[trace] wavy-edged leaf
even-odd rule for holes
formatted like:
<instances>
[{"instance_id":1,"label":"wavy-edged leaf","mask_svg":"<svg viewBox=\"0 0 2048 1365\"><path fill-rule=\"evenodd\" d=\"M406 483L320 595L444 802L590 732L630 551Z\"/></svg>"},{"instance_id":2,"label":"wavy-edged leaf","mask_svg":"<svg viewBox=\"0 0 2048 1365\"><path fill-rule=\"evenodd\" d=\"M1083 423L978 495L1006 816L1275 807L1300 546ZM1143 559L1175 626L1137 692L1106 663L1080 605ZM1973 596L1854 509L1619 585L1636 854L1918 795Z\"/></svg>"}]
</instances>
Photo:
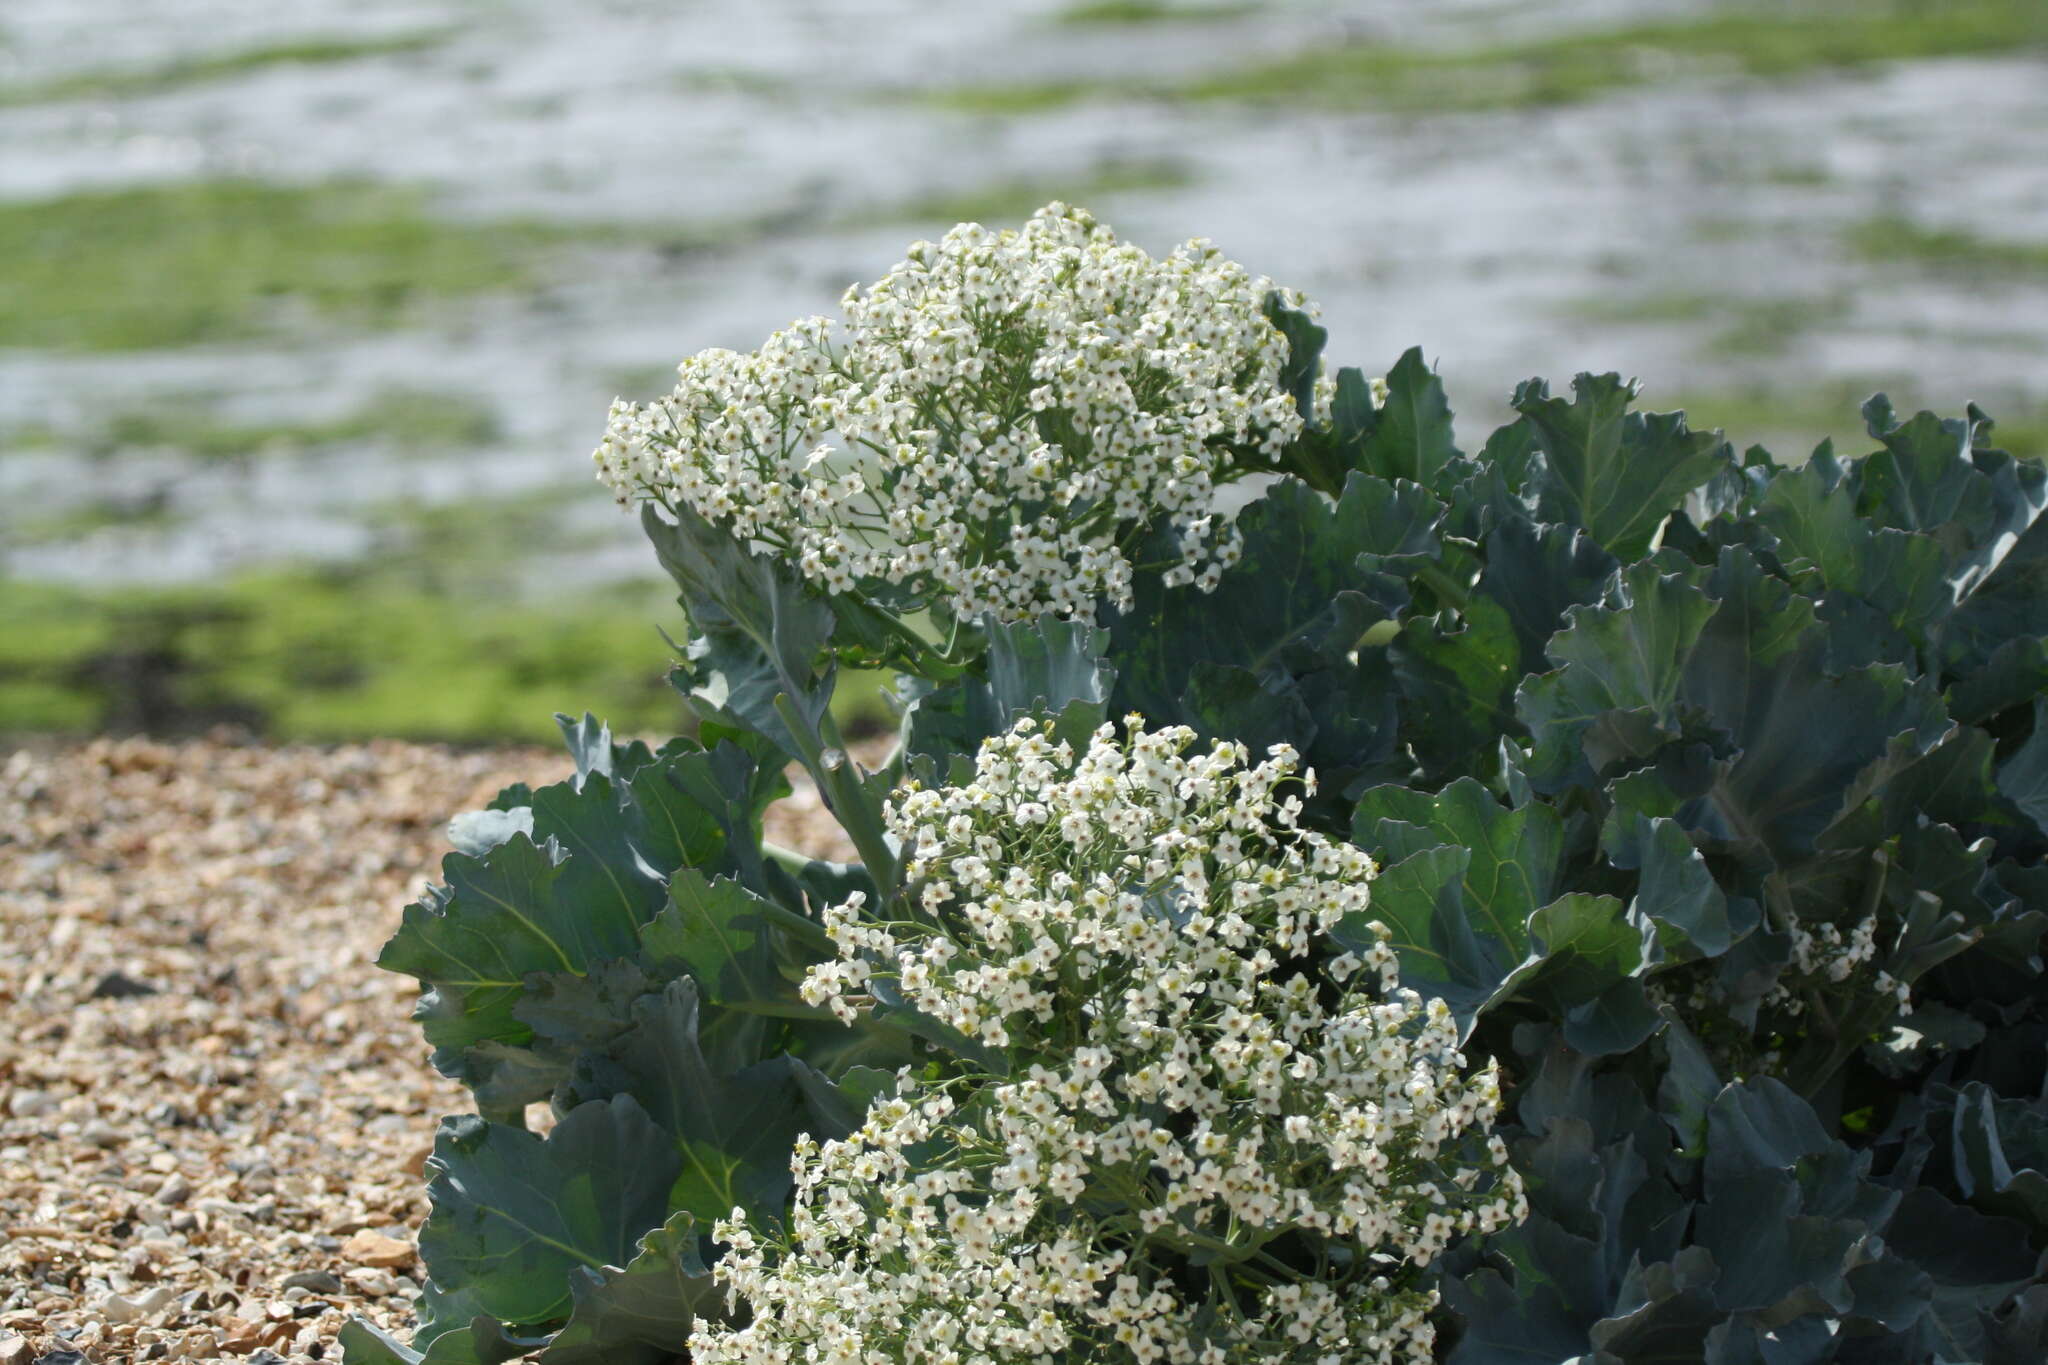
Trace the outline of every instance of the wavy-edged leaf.
<instances>
[{"instance_id":1,"label":"wavy-edged leaf","mask_svg":"<svg viewBox=\"0 0 2048 1365\"><path fill-rule=\"evenodd\" d=\"M1675 962L1722 955L1731 946L1735 933L1729 917L1727 897L1692 840L1675 820L1633 815L1630 837L1618 848L1612 841L1606 844L1609 857L1618 867L1640 869L1636 894L1630 908L1632 917L1653 924L1661 955Z\"/></svg>"},{"instance_id":2,"label":"wavy-edged leaf","mask_svg":"<svg viewBox=\"0 0 2048 1365\"><path fill-rule=\"evenodd\" d=\"M2000 1097L1983 1083L1970 1083L1957 1092L1952 1103L1948 1159L1959 1193L1980 1211L2013 1219L2028 1225L2036 1241L2048 1242L2048 1111L2037 1101Z\"/></svg>"},{"instance_id":3,"label":"wavy-edged leaf","mask_svg":"<svg viewBox=\"0 0 2048 1365\"><path fill-rule=\"evenodd\" d=\"M1504 608L1521 648L1521 673L1541 673L1551 666L1546 649L1571 607L1598 603L1620 563L1577 526L1533 523L1521 516L1504 518L1484 542L1485 567L1478 587Z\"/></svg>"},{"instance_id":4,"label":"wavy-edged leaf","mask_svg":"<svg viewBox=\"0 0 2048 1365\"><path fill-rule=\"evenodd\" d=\"M1301 641L1342 651L1353 647L1355 639L1329 640L1333 627L1359 621L1356 605L1341 599L1366 585L1357 558L1376 549L1369 535L1379 508L1354 475L1342 500L1328 499L1297 479L1281 479L1239 514L1236 524L1243 538L1243 555L1206 595L1194 587L1164 588L1150 575L1140 577L1133 609L1112 619L1119 710L1140 712L1154 722L1179 713L1177 702L1196 663L1209 662L1262 674L1280 665L1285 648Z\"/></svg>"},{"instance_id":5,"label":"wavy-edged leaf","mask_svg":"<svg viewBox=\"0 0 2048 1365\"><path fill-rule=\"evenodd\" d=\"M1460 880L1467 909L1484 917L1504 942L1513 939L1515 926L1525 926L1530 915L1554 898L1561 869L1564 831L1556 810L1543 804L1508 810L1479 782L1467 776L1434 795L1393 786L1376 787L1361 795L1353 815L1352 840L1386 862L1396 862L1425 849L1450 845L1464 848L1471 854Z\"/></svg>"},{"instance_id":6,"label":"wavy-edged leaf","mask_svg":"<svg viewBox=\"0 0 2048 1365\"><path fill-rule=\"evenodd\" d=\"M831 943L819 926L759 896L732 878L708 879L694 869L680 869L670 882L670 903L642 932L645 953L667 975L685 973L695 981L705 1003L752 1013L812 1018L819 1012L801 1004L785 967L832 957Z\"/></svg>"},{"instance_id":7,"label":"wavy-edged leaf","mask_svg":"<svg viewBox=\"0 0 2048 1365\"><path fill-rule=\"evenodd\" d=\"M529 804L503 809L486 809L462 813L452 818L448 827L448 840L456 851L474 857L481 857L516 834L533 836L533 812Z\"/></svg>"},{"instance_id":8,"label":"wavy-edged leaf","mask_svg":"<svg viewBox=\"0 0 2048 1365\"><path fill-rule=\"evenodd\" d=\"M549 1343L549 1336L518 1336L487 1317L479 1317L467 1324L452 1327L423 1341L424 1332L416 1333L412 1347L398 1342L393 1336L361 1318L350 1319L337 1334L345 1365L498 1365L526 1357Z\"/></svg>"},{"instance_id":9,"label":"wavy-edged leaf","mask_svg":"<svg viewBox=\"0 0 2048 1365\"><path fill-rule=\"evenodd\" d=\"M1547 651L1557 670L1523 679L1515 693L1515 710L1532 735L1534 748L1525 772L1539 791L1554 792L1575 781L1591 781L1605 766L1647 758L1681 730L1677 708L1689 663L1707 624L1720 607L1697 586L1646 561L1629 567L1620 575L1616 606L1574 607L1566 613L1567 626L1552 638Z\"/></svg>"},{"instance_id":10,"label":"wavy-edged leaf","mask_svg":"<svg viewBox=\"0 0 2048 1365\"><path fill-rule=\"evenodd\" d=\"M1031 621L988 624L987 685L999 728L1006 730L1021 716L1034 713L1064 718L1071 704L1080 703L1085 709L1088 731L1105 719L1116 672L1105 660L1111 641L1110 632L1089 623L1047 615Z\"/></svg>"},{"instance_id":11,"label":"wavy-edged leaf","mask_svg":"<svg viewBox=\"0 0 2048 1365\"><path fill-rule=\"evenodd\" d=\"M1387 924L1407 982L1446 1000L1468 1032L1482 1013L1517 995L1540 1000L1562 1013L1582 1008L1574 1041L1601 1050L1633 1047L1655 1024L1633 983L1607 996L1641 968L1641 937L1614 898L1574 892L1553 898L1560 832L1554 810L1541 805L1505 810L1482 785L1467 778L1436 797L1387 786L1366 792L1354 820L1360 844L1396 860L1375 879L1373 909L1350 916L1331 932L1340 943L1357 950L1371 945L1370 920Z\"/></svg>"},{"instance_id":12,"label":"wavy-edged leaf","mask_svg":"<svg viewBox=\"0 0 2048 1365\"><path fill-rule=\"evenodd\" d=\"M1644 414L1627 411L1638 390L1615 374L1581 374L1573 380L1573 401L1552 397L1541 380L1528 381L1516 391L1513 406L1534 425L1546 463L1539 479L1541 520L1579 525L1602 547L1624 560L1644 555L1664 519L1681 507L1687 495L1733 463L1733 452L1716 432L1691 432L1682 413Z\"/></svg>"},{"instance_id":13,"label":"wavy-edged leaf","mask_svg":"<svg viewBox=\"0 0 2048 1365\"><path fill-rule=\"evenodd\" d=\"M1505 609L1491 598L1475 595L1452 622L1450 612L1434 618L1410 616L1387 651L1402 703L1403 736L1416 754L1424 782L1444 781L1469 772L1485 777L1485 756L1496 754L1503 736L1519 736L1524 728L1516 712L1516 685L1521 678L1519 645Z\"/></svg>"},{"instance_id":14,"label":"wavy-edged leaf","mask_svg":"<svg viewBox=\"0 0 2048 1365\"><path fill-rule=\"evenodd\" d=\"M1883 525L1926 535L1940 543L1947 561L1947 580L1955 600L1965 599L1987 579L2048 506L2048 471L1976 443L1976 427L1988 422L1973 408L1967 420L1944 420L1927 411L1902 422L1881 393L1863 405L1867 428L1884 448L1862 462L1860 511Z\"/></svg>"},{"instance_id":15,"label":"wavy-edged leaf","mask_svg":"<svg viewBox=\"0 0 2048 1365\"><path fill-rule=\"evenodd\" d=\"M679 1160L666 1166L672 1184L663 1210L689 1211L708 1225L738 1207L777 1209L790 1184L789 1153L798 1134L812 1127L813 1103L803 1080L807 1065L784 1053L733 1071L722 1071L707 1054L700 1033L700 992L687 976L634 1003L634 1028L619 1036L603 1054L584 1053L565 1089L577 1113L599 1099L644 1096L652 1125L672 1135Z\"/></svg>"},{"instance_id":16,"label":"wavy-edged leaf","mask_svg":"<svg viewBox=\"0 0 2048 1365\"><path fill-rule=\"evenodd\" d=\"M1408 349L1385 375L1387 395L1369 427L1362 432L1351 460L1354 468L1387 480L1406 480L1426 488L1436 488L1445 470L1462 457L1453 439L1453 415L1440 380L1425 362L1420 347Z\"/></svg>"},{"instance_id":17,"label":"wavy-edged leaf","mask_svg":"<svg viewBox=\"0 0 2048 1365\"><path fill-rule=\"evenodd\" d=\"M638 1238L670 1216L669 1190L683 1166L674 1141L630 1095L579 1105L568 1112L545 1139L518 1128L466 1116L443 1120L429 1164L429 1195L434 1210L420 1231L420 1255L437 1286L462 1295L496 1320L519 1323L549 1323L566 1316L572 1306L569 1273L580 1266L598 1270L630 1261Z\"/></svg>"},{"instance_id":18,"label":"wavy-edged leaf","mask_svg":"<svg viewBox=\"0 0 2048 1365\"><path fill-rule=\"evenodd\" d=\"M380 967L416 976L426 988L416 1013L442 1071L478 1089L479 1102L500 1115L547 1094L556 1070L546 1059L521 1054L534 1035L517 1008L533 976L584 976L601 964L636 956L643 927L668 899L666 879L681 866L696 864L761 874L758 832L762 811L787 786L778 769L757 765L755 753L722 739L709 751L682 740L630 766L595 760L582 777L531 792L533 835L515 832L479 856L453 852L442 863L446 884L410 907L378 959Z\"/></svg>"},{"instance_id":19,"label":"wavy-edged leaf","mask_svg":"<svg viewBox=\"0 0 2048 1365\"><path fill-rule=\"evenodd\" d=\"M802 758L802 749L773 707L774 696L783 692L814 727L827 710L833 688L834 664L826 649L837 622L832 606L809 592L786 562L753 551L685 506L673 508L668 518L650 504L643 506L642 525L662 564L680 588L693 635L679 666L678 686L700 715L746 726L775 741L789 758Z\"/></svg>"},{"instance_id":20,"label":"wavy-edged leaf","mask_svg":"<svg viewBox=\"0 0 2048 1365\"><path fill-rule=\"evenodd\" d=\"M616 916L584 916L581 904L556 893L562 870L555 853L538 846L526 835L514 835L483 858L451 853L442 863L448 889L444 898L427 898L407 908L400 927L378 958L379 967L416 976L429 987L416 1014L437 1054L436 1066L462 1077L461 1049L485 1039L522 1044L531 1034L512 1014L531 972L582 972L595 961L629 955L638 940L637 926Z\"/></svg>"},{"instance_id":21,"label":"wavy-edged leaf","mask_svg":"<svg viewBox=\"0 0 2048 1365\"><path fill-rule=\"evenodd\" d=\"M1859 510L1855 480L1825 447L1800 469L1780 472L1764 496L1758 517L1776 535L1783 558L1812 563L1829 592L1858 596L1878 611L1890 627L1911 632L1912 638L1924 642L1953 608L1956 598L1947 573L1947 557L1935 538L1872 523Z\"/></svg>"},{"instance_id":22,"label":"wavy-edged leaf","mask_svg":"<svg viewBox=\"0 0 2048 1365\"><path fill-rule=\"evenodd\" d=\"M543 1365L654 1365L686 1355L689 1336L699 1316L721 1314L724 1297L702 1259L703 1232L694 1216L683 1210L642 1237L637 1254L622 1267L599 1271L580 1266L570 1274L573 1308L568 1321L539 1358Z\"/></svg>"},{"instance_id":23,"label":"wavy-edged leaf","mask_svg":"<svg viewBox=\"0 0 2048 1365\"><path fill-rule=\"evenodd\" d=\"M1998 767L1996 780L1997 788L2034 822L2037 829L2048 834L2048 698L2036 698L2033 710L2033 729L2026 742Z\"/></svg>"}]
</instances>

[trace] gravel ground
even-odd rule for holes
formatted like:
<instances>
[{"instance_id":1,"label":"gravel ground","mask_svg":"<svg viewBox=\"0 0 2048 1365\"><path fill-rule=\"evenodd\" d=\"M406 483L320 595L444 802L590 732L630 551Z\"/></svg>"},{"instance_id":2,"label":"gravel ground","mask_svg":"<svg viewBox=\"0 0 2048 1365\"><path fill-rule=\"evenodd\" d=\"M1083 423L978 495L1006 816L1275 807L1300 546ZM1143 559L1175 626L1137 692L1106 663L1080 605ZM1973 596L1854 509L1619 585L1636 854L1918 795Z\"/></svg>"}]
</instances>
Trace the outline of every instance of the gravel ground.
<instances>
[{"instance_id":1,"label":"gravel ground","mask_svg":"<svg viewBox=\"0 0 2048 1365\"><path fill-rule=\"evenodd\" d=\"M103 740L0 757L0 1365L245 1358L267 1364L338 1359L332 1338L350 1315L405 1326L421 1280L412 1241L427 1208L421 1171L438 1115L466 1110L464 1091L432 1072L410 1015L415 983L373 967L380 946L445 852L444 821L513 781L550 782L568 775L566 756L537 748L467 751L391 742L337 748L267 747L219 737L185 744ZM812 790L802 787L771 816L770 838L825 855L848 856Z\"/></svg>"}]
</instances>

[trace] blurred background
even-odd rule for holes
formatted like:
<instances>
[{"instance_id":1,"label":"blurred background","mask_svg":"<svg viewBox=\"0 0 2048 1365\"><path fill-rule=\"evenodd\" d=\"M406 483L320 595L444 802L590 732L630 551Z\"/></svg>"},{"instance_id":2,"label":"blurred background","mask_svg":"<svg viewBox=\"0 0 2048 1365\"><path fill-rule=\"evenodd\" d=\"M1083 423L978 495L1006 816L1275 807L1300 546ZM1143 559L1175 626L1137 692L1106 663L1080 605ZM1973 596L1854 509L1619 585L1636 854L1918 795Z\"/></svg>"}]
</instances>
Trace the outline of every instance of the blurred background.
<instances>
[{"instance_id":1,"label":"blurred background","mask_svg":"<svg viewBox=\"0 0 2048 1365\"><path fill-rule=\"evenodd\" d=\"M608 400L664 392L681 357L712 344L747 349L960 219L1012 225L1052 197L1081 203L1155 253L1197 233L1323 305L1333 360L1379 374L1410 344L1438 364L1474 449L1521 378L1614 368L1644 378L1648 402L1796 460L1827 434L1861 453L1857 402L1882 387L1905 409L1983 403L2016 453L2048 454L2048 4L2041 0L787 0L5 0L0 3L0 736L239 725L275 738L417 737L482 742L552 735L552 711L594 709L624 730L674 730L680 713L660 678L677 612L636 527L588 476Z\"/></svg>"}]
</instances>

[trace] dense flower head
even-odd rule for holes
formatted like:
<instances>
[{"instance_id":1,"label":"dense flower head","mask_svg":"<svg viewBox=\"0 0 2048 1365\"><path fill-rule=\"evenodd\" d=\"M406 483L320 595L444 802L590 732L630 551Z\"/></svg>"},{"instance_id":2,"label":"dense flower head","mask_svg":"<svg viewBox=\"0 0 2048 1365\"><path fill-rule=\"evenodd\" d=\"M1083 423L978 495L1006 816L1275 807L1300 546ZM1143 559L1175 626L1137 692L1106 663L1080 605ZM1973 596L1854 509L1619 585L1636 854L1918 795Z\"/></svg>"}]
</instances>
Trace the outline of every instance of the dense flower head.
<instances>
[{"instance_id":1,"label":"dense flower head","mask_svg":"<svg viewBox=\"0 0 2048 1365\"><path fill-rule=\"evenodd\" d=\"M1271 458L1301 429L1301 418L1280 380L1289 347L1263 311L1274 288L1199 239L1156 259L1077 209L1054 202L1015 231L960 224L936 243L920 242L879 282L847 291L840 327L819 316L796 322L749 355L710 349L683 362L673 394L644 406L618 402L593 460L618 497L685 505L744 540L787 556L809 580L835 593L881 584L913 601L942 600L962 617L1082 613L1099 597L1128 606L1135 568L1130 552L1147 525L1164 524L1174 545L1167 578L1211 586L1241 551L1232 526L1213 512L1215 486L1238 473L1234 445Z\"/></svg>"},{"instance_id":2,"label":"dense flower head","mask_svg":"<svg viewBox=\"0 0 2048 1365\"><path fill-rule=\"evenodd\" d=\"M1492 1128L1500 1098L1495 1068L1468 1068L1447 1006L1402 989L1385 928L1366 919L1373 862L1362 850L1295 829L1295 754L1282 745L1254 767L1239 745L1197 751L1191 730L1099 730L1080 754L1027 721L982 746L970 783L901 793L888 817L905 850L914 904L909 920L883 921L858 898L826 915L839 955L806 978L805 999L847 1014L893 1002L959 1034L964 1072L902 1076L850 1138L798 1150L796 1206L781 1232L721 1223L720 1281L750 1310L742 1325L705 1324L690 1345L700 1365L805 1361L952 1365L1005 1361L1386 1362L1430 1359L1432 1295L1418 1275L1458 1234L1493 1231L1526 1214L1520 1182ZM1345 919L1367 927L1364 953L1336 953L1327 932Z\"/></svg>"}]
</instances>

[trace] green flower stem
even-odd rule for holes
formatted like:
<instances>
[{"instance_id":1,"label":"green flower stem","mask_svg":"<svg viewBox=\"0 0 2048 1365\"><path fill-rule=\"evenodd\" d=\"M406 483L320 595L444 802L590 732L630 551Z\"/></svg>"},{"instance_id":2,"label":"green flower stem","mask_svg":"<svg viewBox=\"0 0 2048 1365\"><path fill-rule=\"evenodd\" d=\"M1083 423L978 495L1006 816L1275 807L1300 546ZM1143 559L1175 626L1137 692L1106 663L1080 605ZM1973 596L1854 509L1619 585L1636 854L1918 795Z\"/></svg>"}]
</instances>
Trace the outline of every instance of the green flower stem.
<instances>
[{"instance_id":1,"label":"green flower stem","mask_svg":"<svg viewBox=\"0 0 2048 1365\"><path fill-rule=\"evenodd\" d=\"M847 833L883 898L888 898L898 889L900 874L897 860L886 839L880 807L862 782L859 769L847 753L834 721L827 712L815 728L805 719L787 692L779 692L773 701L776 712L799 747L805 768L819 787L820 794Z\"/></svg>"},{"instance_id":2,"label":"green flower stem","mask_svg":"<svg viewBox=\"0 0 2048 1365\"><path fill-rule=\"evenodd\" d=\"M1457 584L1440 565L1424 561L1417 570L1416 577L1433 591L1440 600L1461 611L1467 608L1469 601L1468 591Z\"/></svg>"},{"instance_id":3,"label":"green flower stem","mask_svg":"<svg viewBox=\"0 0 2048 1365\"><path fill-rule=\"evenodd\" d=\"M769 861L779 866L794 876L800 876L814 860L808 856L791 849L763 840L760 845L763 856Z\"/></svg>"}]
</instances>

